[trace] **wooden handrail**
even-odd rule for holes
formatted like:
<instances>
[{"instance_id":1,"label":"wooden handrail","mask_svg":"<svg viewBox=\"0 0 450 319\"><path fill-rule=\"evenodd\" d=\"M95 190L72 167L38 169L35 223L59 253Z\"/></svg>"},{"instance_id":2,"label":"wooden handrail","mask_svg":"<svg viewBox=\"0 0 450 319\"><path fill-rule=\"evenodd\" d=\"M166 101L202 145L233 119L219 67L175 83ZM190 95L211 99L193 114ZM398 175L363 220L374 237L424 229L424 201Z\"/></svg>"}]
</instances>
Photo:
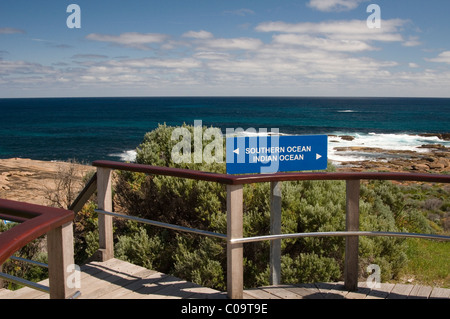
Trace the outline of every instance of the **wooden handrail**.
<instances>
[{"instance_id":1,"label":"wooden handrail","mask_svg":"<svg viewBox=\"0 0 450 319\"><path fill-rule=\"evenodd\" d=\"M74 212L68 210L2 199L0 199L0 218L13 221L19 221L21 223L0 234L0 266L17 251L32 241L47 233L47 240L50 293L50 298L67 298L74 295L74 287L67 287L67 276L68 278L67 266L73 263L73 226Z\"/></svg>"},{"instance_id":2,"label":"wooden handrail","mask_svg":"<svg viewBox=\"0 0 450 319\"><path fill-rule=\"evenodd\" d=\"M74 213L67 210L25 203L2 199L0 199L0 215L2 219L15 221L20 220L23 222L7 231L0 234L0 264L4 263L6 260L18 250L35 239L47 233L51 230L70 222L74 219Z\"/></svg>"},{"instance_id":3,"label":"wooden handrail","mask_svg":"<svg viewBox=\"0 0 450 319\"><path fill-rule=\"evenodd\" d=\"M142 164L128 163L110 161L104 160L94 161L92 164L93 166L101 168L105 168L117 170L122 170L135 172L139 172L149 174L153 174L169 176L214 182L218 182L224 184L233 184L234 179L231 175L216 173L212 173L187 169L174 168L170 167L161 167Z\"/></svg>"},{"instance_id":4,"label":"wooden handrail","mask_svg":"<svg viewBox=\"0 0 450 319\"><path fill-rule=\"evenodd\" d=\"M450 175L445 175L417 173L383 172L302 172L244 175L235 175L223 174L168 167L160 167L141 164L116 162L112 161L100 160L102 161L94 161L92 165L98 167L161 175L215 182L231 185L239 185L264 182L312 180L390 180L413 181L423 182L450 183Z\"/></svg>"}]
</instances>

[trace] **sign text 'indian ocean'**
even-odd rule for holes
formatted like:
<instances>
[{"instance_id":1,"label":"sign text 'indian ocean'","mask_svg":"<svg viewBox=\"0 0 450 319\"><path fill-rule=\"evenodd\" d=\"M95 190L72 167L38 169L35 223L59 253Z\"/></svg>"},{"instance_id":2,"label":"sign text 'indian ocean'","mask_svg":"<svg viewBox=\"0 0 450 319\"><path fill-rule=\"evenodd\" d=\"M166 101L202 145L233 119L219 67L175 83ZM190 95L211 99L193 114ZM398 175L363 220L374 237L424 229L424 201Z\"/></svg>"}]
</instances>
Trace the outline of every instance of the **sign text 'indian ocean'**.
<instances>
[{"instance_id":1,"label":"sign text 'indian ocean'","mask_svg":"<svg viewBox=\"0 0 450 319\"><path fill-rule=\"evenodd\" d=\"M267 136L251 136L228 137L226 141L226 150L227 174L234 174L261 173L270 173L296 171L311 170L321 170L327 168L328 137L324 135L284 136L275 135Z\"/></svg>"}]
</instances>

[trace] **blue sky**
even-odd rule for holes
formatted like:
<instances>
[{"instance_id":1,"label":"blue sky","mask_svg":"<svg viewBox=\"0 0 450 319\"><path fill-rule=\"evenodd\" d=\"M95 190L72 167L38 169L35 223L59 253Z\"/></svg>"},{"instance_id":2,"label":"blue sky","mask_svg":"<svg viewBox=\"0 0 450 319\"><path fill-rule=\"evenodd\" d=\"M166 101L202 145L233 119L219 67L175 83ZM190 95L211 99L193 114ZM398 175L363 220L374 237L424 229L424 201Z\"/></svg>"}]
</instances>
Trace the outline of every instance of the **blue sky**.
<instances>
[{"instance_id":1,"label":"blue sky","mask_svg":"<svg viewBox=\"0 0 450 319\"><path fill-rule=\"evenodd\" d=\"M0 97L119 96L363 96L411 96L450 97L450 1L444 0L284 0L280 1L262 0L167 0L163 1L141 0L74 0L70 1L28 0L5 0L0 3ZM77 4L80 8L81 28L68 28L66 20L73 13L65 11L70 4ZM381 15L381 28L369 28L366 21L371 14L366 8L371 4L378 4Z\"/></svg>"}]
</instances>

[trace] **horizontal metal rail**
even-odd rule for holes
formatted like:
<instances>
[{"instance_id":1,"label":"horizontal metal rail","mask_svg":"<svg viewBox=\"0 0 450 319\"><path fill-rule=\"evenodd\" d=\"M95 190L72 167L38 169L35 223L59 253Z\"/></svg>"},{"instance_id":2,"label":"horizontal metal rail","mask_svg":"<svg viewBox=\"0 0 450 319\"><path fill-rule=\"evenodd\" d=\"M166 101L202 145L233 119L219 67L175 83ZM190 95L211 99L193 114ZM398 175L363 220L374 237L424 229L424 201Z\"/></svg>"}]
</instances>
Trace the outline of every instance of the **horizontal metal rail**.
<instances>
[{"instance_id":1,"label":"horizontal metal rail","mask_svg":"<svg viewBox=\"0 0 450 319\"><path fill-rule=\"evenodd\" d=\"M450 241L450 237L448 236L429 234L408 233L392 232L385 232L363 231L337 231L335 232L320 232L298 233L286 234L272 235L260 236L248 237L232 239L229 241L232 243L246 243L262 241L267 240L274 240L291 238L312 237L334 237L357 236L373 236L400 237L411 238L432 239L446 241Z\"/></svg>"},{"instance_id":2,"label":"horizontal metal rail","mask_svg":"<svg viewBox=\"0 0 450 319\"><path fill-rule=\"evenodd\" d=\"M23 258L15 256L11 256L10 259L26 263L32 264L36 266L45 267L43 268L48 268L48 264L43 263L36 261Z\"/></svg>"},{"instance_id":3,"label":"horizontal metal rail","mask_svg":"<svg viewBox=\"0 0 450 319\"><path fill-rule=\"evenodd\" d=\"M202 230L166 223L151 220L138 217L125 215L106 211L102 210L94 210L98 213L130 220L159 227L180 231L198 234L222 239L226 239L228 237L224 234L208 231Z\"/></svg>"},{"instance_id":4,"label":"horizontal metal rail","mask_svg":"<svg viewBox=\"0 0 450 319\"><path fill-rule=\"evenodd\" d=\"M1 272L0 273L0 278L2 278L10 282L12 282L20 285L29 287L43 292L50 293L50 288L47 286L37 283L21 278L8 274Z\"/></svg>"}]
</instances>

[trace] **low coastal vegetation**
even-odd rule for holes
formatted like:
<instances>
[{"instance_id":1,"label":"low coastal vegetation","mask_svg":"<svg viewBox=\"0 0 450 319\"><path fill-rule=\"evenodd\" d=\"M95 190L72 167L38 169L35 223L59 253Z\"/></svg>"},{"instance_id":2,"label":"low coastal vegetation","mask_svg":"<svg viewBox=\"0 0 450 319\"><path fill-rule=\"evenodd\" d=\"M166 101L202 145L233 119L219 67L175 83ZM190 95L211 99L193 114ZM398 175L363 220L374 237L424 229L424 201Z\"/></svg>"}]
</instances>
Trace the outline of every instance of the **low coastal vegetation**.
<instances>
[{"instance_id":1,"label":"low coastal vegetation","mask_svg":"<svg viewBox=\"0 0 450 319\"><path fill-rule=\"evenodd\" d=\"M130 172L117 171L114 180L114 202L115 210L134 216L222 233L226 233L226 190L224 186L216 183ZM225 242L217 239L167 230L116 218L114 225L115 257L185 279L202 285L222 290L226 289L226 251ZM360 211L360 229L378 231L449 234L450 195L447 186L418 183L401 184L384 181L361 182ZM449 244L435 241L381 237L360 237L359 245L361 281L368 276L366 269L369 264L379 264L382 282L407 280L445 287L450 287L448 263L450 251ZM282 183L282 233L338 231L345 229L345 181L300 181ZM340 237L286 239L282 241L282 283L287 284L342 280L345 239ZM225 173L225 163L174 163L171 158L171 150L178 141L171 139L173 127L162 125L146 134L142 143L138 148L136 162L143 164L185 168L211 172ZM244 188L244 236L269 235L270 208L268 183L247 184ZM94 254L98 247L98 235L96 223L95 200L91 200L77 216L74 224L76 263L83 263ZM269 241L244 244L244 286L249 287L269 285ZM4 265L4 270L36 280L46 274L29 269L13 260ZM22 256L33 257L45 261L46 256L42 252L40 240L18 253ZM192 134L194 127L185 125ZM337 169L330 164L328 171ZM10 226L0 225L0 230Z\"/></svg>"}]
</instances>

